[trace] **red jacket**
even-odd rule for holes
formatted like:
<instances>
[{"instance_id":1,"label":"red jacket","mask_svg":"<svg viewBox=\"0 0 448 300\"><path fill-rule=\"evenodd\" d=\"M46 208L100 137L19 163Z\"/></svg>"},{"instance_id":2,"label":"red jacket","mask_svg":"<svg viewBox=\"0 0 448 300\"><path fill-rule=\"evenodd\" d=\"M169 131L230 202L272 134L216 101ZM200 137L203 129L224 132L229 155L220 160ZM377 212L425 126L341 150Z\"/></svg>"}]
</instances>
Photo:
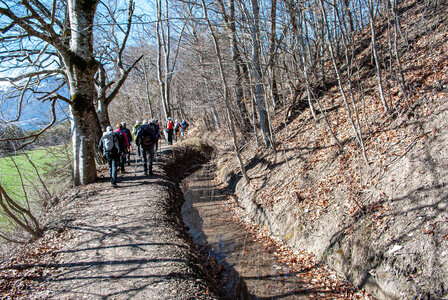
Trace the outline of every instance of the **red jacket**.
<instances>
[{"instance_id":1,"label":"red jacket","mask_svg":"<svg viewBox=\"0 0 448 300\"><path fill-rule=\"evenodd\" d=\"M166 124L167 129L172 130L174 127L174 122L172 120L168 120Z\"/></svg>"}]
</instances>

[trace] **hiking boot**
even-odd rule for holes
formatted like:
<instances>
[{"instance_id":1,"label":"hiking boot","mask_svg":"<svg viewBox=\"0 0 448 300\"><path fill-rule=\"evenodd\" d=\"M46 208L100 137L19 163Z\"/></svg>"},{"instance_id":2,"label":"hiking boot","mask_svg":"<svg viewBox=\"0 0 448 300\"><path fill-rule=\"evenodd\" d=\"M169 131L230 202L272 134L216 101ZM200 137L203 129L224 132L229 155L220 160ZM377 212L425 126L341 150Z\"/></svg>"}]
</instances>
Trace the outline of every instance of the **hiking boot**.
<instances>
[{"instance_id":1,"label":"hiking boot","mask_svg":"<svg viewBox=\"0 0 448 300\"><path fill-rule=\"evenodd\" d=\"M116 186L117 188L117 185L114 181L113 183L112 181L111 186L115 188Z\"/></svg>"}]
</instances>

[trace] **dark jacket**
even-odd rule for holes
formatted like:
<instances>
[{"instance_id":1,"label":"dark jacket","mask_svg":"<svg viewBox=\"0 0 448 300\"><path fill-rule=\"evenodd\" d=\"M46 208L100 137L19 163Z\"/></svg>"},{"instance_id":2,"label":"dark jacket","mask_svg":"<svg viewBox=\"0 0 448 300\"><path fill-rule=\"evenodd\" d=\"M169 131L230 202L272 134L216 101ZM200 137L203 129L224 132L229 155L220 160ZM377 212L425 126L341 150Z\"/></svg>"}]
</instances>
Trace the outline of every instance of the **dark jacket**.
<instances>
[{"instance_id":1,"label":"dark jacket","mask_svg":"<svg viewBox=\"0 0 448 300\"><path fill-rule=\"evenodd\" d=\"M133 140L133 139L131 131L127 128L124 128L126 129L122 129L125 131L127 138L130 144Z\"/></svg>"},{"instance_id":2,"label":"dark jacket","mask_svg":"<svg viewBox=\"0 0 448 300\"><path fill-rule=\"evenodd\" d=\"M157 139L155 131L151 125L147 124L143 124L140 128L136 138L136 145L141 145L141 146L146 148L152 145L148 144L146 144L145 141L150 141L151 144L157 143Z\"/></svg>"}]
</instances>

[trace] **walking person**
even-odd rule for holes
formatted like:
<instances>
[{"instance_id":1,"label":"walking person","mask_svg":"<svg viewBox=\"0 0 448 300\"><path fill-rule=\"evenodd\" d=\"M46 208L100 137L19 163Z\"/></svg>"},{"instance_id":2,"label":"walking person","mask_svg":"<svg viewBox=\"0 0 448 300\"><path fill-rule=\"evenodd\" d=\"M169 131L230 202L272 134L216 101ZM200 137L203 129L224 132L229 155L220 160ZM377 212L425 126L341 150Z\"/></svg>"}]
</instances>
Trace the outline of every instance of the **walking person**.
<instances>
[{"instance_id":1,"label":"walking person","mask_svg":"<svg viewBox=\"0 0 448 300\"><path fill-rule=\"evenodd\" d=\"M130 150L130 147L128 139L126 134L123 130L122 126L119 122L118 124L117 122L115 132L118 138L120 145L121 152L119 153L120 155L120 168L122 173L125 173L126 158L127 152L131 151Z\"/></svg>"},{"instance_id":2,"label":"walking person","mask_svg":"<svg viewBox=\"0 0 448 300\"><path fill-rule=\"evenodd\" d=\"M133 140L135 141L137 135L141 125L139 120L136 120L136 122L133 128L132 134L133 136ZM141 156L141 151L140 147L136 144L137 152L137 156Z\"/></svg>"},{"instance_id":3,"label":"walking person","mask_svg":"<svg viewBox=\"0 0 448 300\"><path fill-rule=\"evenodd\" d=\"M141 126L136 138L136 144L141 146L143 158L144 174L147 175L153 175L152 168L154 157L154 147L157 139L156 134L152 126L148 125L146 119Z\"/></svg>"},{"instance_id":4,"label":"walking person","mask_svg":"<svg viewBox=\"0 0 448 300\"><path fill-rule=\"evenodd\" d=\"M173 141L173 137L174 123L170 117L167 120L166 125L167 139L168 145L172 145Z\"/></svg>"},{"instance_id":5,"label":"walking person","mask_svg":"<svg viewBox=\"0 0 448 300\"><path fill-rule=\"evenodd\" d=\"M112 126L108 126L101 139L99 143L98 150L102 152L106 159L109 167L110 180L112 187L117 187L117 171L119 163L120 158L119 154L121 151L119 142L115 132L113 132Z\"/></svg>"},{"instance_id":6,"label":"walking person","mask_svg":"<svg viewBox=\"0 0 448 300\"><path fill-rule=\"evenodd\" d=\"M156 150L156 154L157 154L159 141L161 137L162 133L160 129L160 126L158 121L156 118L155 122L156 128L156 134L157 140L155 150Z\"/></svg>"},{"instance_id":7,"label":"walking person","mask_svg":"<svg viewBox=\"0 0 448 300\"><path fill-rule=\"evenodd\" d=\"M181 139L183 140L185 136L187 130L189 126L189 123L185 120L184 120L180 123Z\"/></svg>"},{"instance_id":8,"label":"walking person","mask_svg":"<svg viewBox=\"0 0 448 300\"><path fill-rule=\"evenodd\" d=\"M133 139L131 131L126 127L126 123L124 122L122 122L121 125L122 125L122 129L126 135L129 147L127 152L126 155L126 162L129 167L130 164L130 156L131 152L130 150Z\"/></svg>"},{"instance_id":9,"label":"walking person","mask_svg":"<svg viewBox=\"0 0 448 300\"><path fill-rule=\"evenodd\" d=\"M156 137L156 141L154 145L155 156L156 154L157 156L158 145L158 141L160 136L159 127L157 123L157 120L153 119L150 120L149 124L153 129Z\"/></svg>"},{"instance_id":10,"label":"walking person","mask_svg":"<svg viewBox=\"0 0 448 300\"><path fill-rule=\"evenodd\" d=\"M180 124L178 120L176 119L174 123L174 130L175 142L179 141L178 140L179 133L180 129Z\"/></svg>"}]
</instances>

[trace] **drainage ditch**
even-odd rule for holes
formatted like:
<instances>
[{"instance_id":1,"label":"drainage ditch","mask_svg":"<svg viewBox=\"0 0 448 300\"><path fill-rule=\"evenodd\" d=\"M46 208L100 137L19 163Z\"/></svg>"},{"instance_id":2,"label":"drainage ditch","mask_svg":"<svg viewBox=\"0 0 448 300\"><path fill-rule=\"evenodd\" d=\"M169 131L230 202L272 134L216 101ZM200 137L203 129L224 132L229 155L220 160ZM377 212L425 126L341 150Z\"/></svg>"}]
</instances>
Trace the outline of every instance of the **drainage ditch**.
<instances>
[{"instance_id":1,"label":"drainage ditch","mask_svg":"<svg viewBox=\"0 0 448 300\"><path fill-rule=\"evenodd\" d=\"M182 184L185 201L182 210L184 220L195 243L208 250L210 257L218 262L223 268L220 275L228 299L308 299L308 293L301 282L299 274L290 271L287 265L279 262L275 253L276 249L274 245L257 240L253 234L245 227L233 220L232 214L224 208L227 201L213 181L214 175L213 165L208 164L185 179Z\"/></svg>"}]
</instances>

